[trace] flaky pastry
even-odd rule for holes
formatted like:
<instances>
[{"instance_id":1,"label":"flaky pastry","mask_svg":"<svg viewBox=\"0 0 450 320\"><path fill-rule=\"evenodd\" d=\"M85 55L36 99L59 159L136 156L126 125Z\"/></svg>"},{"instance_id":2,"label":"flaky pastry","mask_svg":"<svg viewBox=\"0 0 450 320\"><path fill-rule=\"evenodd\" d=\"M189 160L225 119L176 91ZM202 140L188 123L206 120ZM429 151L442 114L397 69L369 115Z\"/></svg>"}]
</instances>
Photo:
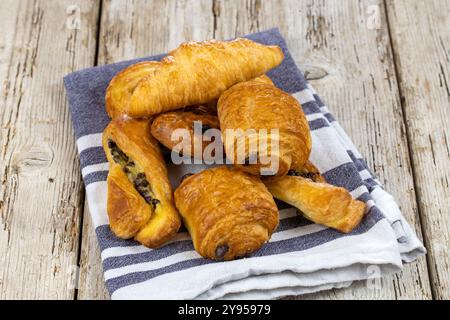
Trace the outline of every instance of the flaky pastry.
<instances>
[{"instance_id":1,"label":"flaky pastry","mask_svg":"<svg viewBox=\"0 0 450 320\"><path fill-rule=\"evenodd\" d=\"M181 153L186 156L195 156L194 151L198 147L198 154L202 160L203 150L213 141L208 141L208 139L204 138L204 134L210 129L219 129L219 122L216 116L208 114L206 110L189 108L190 111L173 111L164 113L156 116L151 125L151 133L159 142L169 149ZM187 133L188 136L181 135L181 133ZM180 150L174 150L174 147L178 147ZM176 135L179 129L180 135Z\"/></svg>"},{"instance_id":2,"label":"flaky pastry","mask_svg":"<svg viewBox=\"0 0 450 320\"><path fill-rule=\"evenodd\" d=\"M354 229L360 223L365 211L365 203L354 199L346 189L328 184L318 172L315 172L315 167L309 164L307 169L296 171L290 171L288 175L281 177L273 177L263 180L269 191L274 197L287 203L300 210L303 215L308 219L316 223L324 225L338 230L347 233ZM313 169L309 173L308 169Z\"/></svg>"},{"instance_id":3,"label":"flaky pastry","mask_svg":"<svg viewBox=\"0 0 450 320\"><path fill-rule=\"evenodd\" d=\"M106 110L111 119L123 115L123 110L127 110L131 97L131 96L141 79L153 73L155 69L159 66L160 62L152 61L146 61L134 64L126 68L113 77L106 91L105 100L105 104Z\"/></svg>"},{"instance_id":4,"label":"flaky pastry","mask_svg":"<svg viewBox=\"0 0 450 320\"><path fill-rule=\"evenodd\" d=\"M201 42L186 42L170 53L152 73L142 79L134 90L129 104L122 105L126 108L120 111L132 117L146 117L190 105L201 104L217 99L227 89L239 82L246 81L262 75L282 62L284 56L282 50L276 46L266 46L247 39L238 39L231 41L223 41L213 40Z\"/></svg>"},{"instance_id":5,"label":"flaky pastry","mask_svg":"<svg viewBox=\"0 0 450 320\"><path fill-rule=\"evenodd\" d=\"M218 102L218 113L222 134L222 138L227 156L233 163L245 171L257 175L275 175L280 176L284 175L292 168L301 168L306 162L309 156L311 148L311 137L307 121L300 105L294 97L270 84L263 83L259 81L252 80L237 84L223 93ZM244 139L238 138L239 129L243 135ZM268 157L265 161L261 160L262 153ZM240 149L240 142L244 143L246 148ZM267 169L268 173L263 173L261 169ZM266 129L268 135L261 135ZM235 135L227 134L228 130ZM272 147L278 145L278 150Z\"/></svg>"},{"instance_id":6,"label":"flaky pastry","mask_svg":"<svg viewBox=\"0 0 450 320\"><path fill-rule=\"evenodd\" d=\"M110 165L110 171L108 177L108 187L107 210L111 229L119 238L134 238L145 246L153 248L159 247L176 234L181 224L180 218L173 201L172 189L168 179L166 167L157 142L150 134L150 125L148 120L125 119L117 118L110 122L103 134L103 147Z\"/></svg>"},{"instance_id":7,"label":"flaky pastry","mask_svg":"<svg viewBox=\"0 0 450 320\"><path fill-rule=\"evenodd\" d=\"M278 224L278 211L273 198L259 178L248 174L236 168L222 166L208 169L184 179L175 192L175 203L191 236L195 248L203 257L218 260L229 260L248 255L258 249L268 240Z\"/></svg>"}]
</instances>

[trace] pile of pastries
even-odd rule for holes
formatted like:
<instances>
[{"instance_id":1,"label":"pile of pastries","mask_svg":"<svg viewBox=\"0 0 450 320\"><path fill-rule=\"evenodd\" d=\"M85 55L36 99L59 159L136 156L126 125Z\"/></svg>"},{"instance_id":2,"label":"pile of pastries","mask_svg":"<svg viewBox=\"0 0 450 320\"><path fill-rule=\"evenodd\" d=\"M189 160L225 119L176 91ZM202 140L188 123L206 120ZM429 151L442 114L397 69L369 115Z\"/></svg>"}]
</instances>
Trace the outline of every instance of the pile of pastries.
<instances>
[{"instance_id":1,"label":"pile of pastries","mask_svg":"<svg viewBox=\"0 0 450 320\"><path fill-rule=\"evenodd\" d=\"M297 208L300 214L314 222L348 233L358 225L364 214L365 204L352 198L346 189L327 184L317 169L309 160L312 141L307 121L298 100L275 86L265 73L280 64L285 56L278 46L267 46L245 39L225 42L216 40L184 43L160 61L150 61L134 64L117 74L110 83L105 98L107 114L113 119L103 133L103 146L109 162L107 209L111 229L119 238L133 239L150 248L160 247L176 235L182 222L189 232L196 250L202 257L218 260L229 260L247 256L265 244L277 227L279 219L278 210L274 197ZM174 131L181 128L189 132L188 144L199 141L203 149L209 145L193 131L193 124L200 121L205 128L221 129L224 154L232 164L217 166L184 177L174 192L170 183L163 150L174 150L176 143L172 138ZM239 150L234 140L223 134L226 129L278 130L276 135L270 137L278 142L278 148L269 150L271 159L276 159L278 166L268 174L261 174L269 165L245 148L245 162L235 161ZM254 135L247 138L258 143L259 135ZM187 151L184 157L195 157ZM247 161L253 157L256 161Z\"/></svg>"}]
</instances>

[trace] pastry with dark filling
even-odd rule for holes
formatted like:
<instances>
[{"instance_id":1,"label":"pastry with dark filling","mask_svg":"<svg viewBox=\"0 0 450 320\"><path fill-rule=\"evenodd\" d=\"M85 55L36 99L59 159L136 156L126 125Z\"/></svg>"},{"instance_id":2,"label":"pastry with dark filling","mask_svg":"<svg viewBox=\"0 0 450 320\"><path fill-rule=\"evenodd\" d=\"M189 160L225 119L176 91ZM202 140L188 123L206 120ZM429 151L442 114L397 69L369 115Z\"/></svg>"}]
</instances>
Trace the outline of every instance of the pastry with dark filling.
<instances>
[{"instance_id":1,"label":"pastry with dark filling","mask_svg":"<svg viewBox=\"0 0 450 320\"><path fill-rule=\"evenodd\" d=\"M175 192L175 203L192 238L196 251L205 258L217 260L230 260L248 255L258 249L269 240L278 223L278 210L273 198L261 181L259 177L250 175L236 168L222 166L203 171L185 178Z\"/></svg>"},{"instance_id":2,"label":"pastry with dark filling","mask_svg":"<svg viewBox=\"0 0 450 320\"><path fill-rule=\"evenodd\" d=\"M110 170L108 176L107 210L111 229L117 236L125 239L134 238L139 242L148 247L155 248L162 245L178 231L181 221L173 201L173 192L167 176L167 170L157 142L150 134L150 125L148 120L124 119L117 118L111 121L103 134L103 147L110 165Z\"/></svg>"},{"instance_id":3,"label":"pastry with dark filling","mask_svg":"<svg viewBox=\"0 0 450 320\"><path fill-rule=\"evenodd\" d=\"M194 156L194 148L199 148L199 158L202 159L203 151L206 147L214 141L214 137L207 138L203 136L208 129L219 129L219 122L217 116L211 114L208 108L204 106L190 107L183 110L168 112L156 116L151 125L151 133L159 142L169 149L181 153L186 156ZM178 129L184 129L188 136L186 137L175 137L174 135ZM178 150L174 150L175 146ZM195 126L197 126L195 131Z\"/></svg>"},{"instance_id":4,"label":"pastry with dark filling","mask_svg":"<svg viewBox=\"0 0 450 320\"><path fill-rule=\"evenodd\" d=\"M259 79L254 79L250 81L238 83L223 93L218 102L218 114L224 147L228 158L237 166L249 173L256 175L270 175L281 176L286 175L290 169L303 167L310 155L312 140L307 120L301 106L295 98L270 83L263 82ZM233 135L226 134L229 129L237 134ZM244 152L240 152L240 146L244 146ZM266 130L267 135L262 135L262 130ZM266 160L261 155L267 155ZM237 135L240 131L243 135Z\"/></svg>"},{"instance_id":5,"label":"pastry with dark filling","mask_svg":"<svg viewBox=\"0 0 450 320\"><path fill-rule=\"evenodd\" d=\"M308 219L316 223L330 227L345 233L352 231L360 222L364 215L365 211L365 203L352 198L351 194L344 188L331 185L326 182L317 169L309 160L303 167L295 170L291 168L286 176L278 177L272 177L263 179L264 183L272 195L276 198L291 205L296 208Z\"/></svg>"}]
</instances>

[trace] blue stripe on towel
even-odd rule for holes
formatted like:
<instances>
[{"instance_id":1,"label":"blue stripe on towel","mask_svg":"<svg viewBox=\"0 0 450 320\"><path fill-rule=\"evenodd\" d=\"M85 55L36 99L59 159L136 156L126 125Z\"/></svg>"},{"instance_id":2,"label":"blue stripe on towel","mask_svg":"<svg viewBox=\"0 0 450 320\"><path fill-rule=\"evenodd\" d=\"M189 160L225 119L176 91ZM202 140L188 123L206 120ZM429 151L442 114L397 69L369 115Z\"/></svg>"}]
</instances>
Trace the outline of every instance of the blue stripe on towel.
<instances>
[{"instance_id":1,"label":"blue stripe on towel","mask_svg":"<svg viewBox=\"0 0 450 320\"><path fill-rule=\"evenodd\" d=\"M330 229L326 229L315 233L278 241L268 243L259 250L253 253L250 257L256 257L267 256L306 250L329 242L347 236L346 234ZM168 273L180 271L207 264L216 263L225 263L223 262L218 262L201 258L196 259L192 259L179 262L160 268L152 270L129 273L125 275L110 279L106 281L107 286L111 293L122 287L134 284L154 278ZM384 218L377 208L373 207L368 214L366 218L350 235L356 235L364 233L368 231L379 221Z\"/></svg>"},{"instance_id":2,"label":"blue stripe on towel","mask_svg":"<svg viewBox=\"0 0 450 320\"><path fill-rule=\"evenodd\" d=\"M104 270L107 270L121 267L133 264L157 260L182 252L194 250L192 245L192 241L190 240L182 240L170 243L164 246L164 250L153 250L142 253L133 254L117 257L106 258L103 262ZM283 219L280 222L276 232L279 232L288 230L311 224L312 223L299 216L294 216L294 217Z\"/></svg>"}]
</instances>

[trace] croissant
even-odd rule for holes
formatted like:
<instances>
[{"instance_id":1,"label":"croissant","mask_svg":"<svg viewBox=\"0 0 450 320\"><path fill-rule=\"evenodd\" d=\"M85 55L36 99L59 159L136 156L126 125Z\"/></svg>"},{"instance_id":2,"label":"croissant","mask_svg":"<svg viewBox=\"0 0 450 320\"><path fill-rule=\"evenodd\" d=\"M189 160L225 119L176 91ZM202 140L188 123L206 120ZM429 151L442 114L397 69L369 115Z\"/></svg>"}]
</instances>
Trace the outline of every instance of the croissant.
<instances>
[{"instance_id":1,"label":"croissant","mask_svg":"<svg viewBox=\"0 0 450 320\"><path fill-rule=\"evenodd\" d=\"M268 240L278 224L278 211L273 198L259 178L248 174L236 168L223 166L205 170L185 178L175 192L175 203L192 238L196 250L202 257L218 260L229 260L245 256L260 248Z\"/></svg>"},{"instance_id":2,"label":"croissant","mask_svg":"<svg viewBox=\"0 0 450 320\"><path fill-rule=\"evenodd\" d=\"M150 135L150 123L146 120L141 120L117 118L111 121L103 133L103 147L110 165L110 169L107 181L108 185L107 208L111 229L119 238L134 238L145 246L153 248L159 247L172 237L178 230L181 224L181 220L174 204L172 189L168 179L166 167L156 140Z\"/></svg>"},{"instance_id":3,"label":"croissant","mask_svg":"<svg viewBox=\"0 0 450 320\"><path fill-rule=\"evenodd\" d=\"M208 139L203 139L203 134L210 129L219 129L219 123L216 116L208 114L204 108L191 108L190 111L173 111L164 113L156 116L151 126L151 133L159 142L169 149L177 152L181 152L183 155L190 156L198 155L198 159L203 159L203 152L212 141L208 141ZM178 137L174 135L181 129L185 130L181 133L188 134L187 138L182 136Z\"/></svg>"},{"instance_id":4,"label":"croissant","mask_svg":"<svg viewBox=\"0 0 450 320\"><path fill-rule=\"evenodd\" d=\"M227 157L237 166L247 172L257 175L272 175L281 176L286 174L291 168L302 168L309 157L311 149L311 137L307 121L300 105L294 97L272 85L253 80L235 85L223 93L218 102L218 115L222 132L222 137ZM267 136L263 135L265 131L267 129Z\"/></svg>"},{"instance_id":5,"label":"croissant","mask_svg":"<svg viewBox=\"0 0 450 320\"><path fill-rule=\"evenodd\" d=\"M338 230L347 233L354 229L360 222L364 215L365 207L365 203L357 200L352 199L350 193L344 188L333 186L324 182L315 182L312 180L321 181L325 181L321 175L314 172L315 167L312 165L313 172L308 172L308 169L303 169L303 173L299 171L290 171L288 175L281 177L272 177L264 180L265 185L273 196L299 209L306 218L316 223L324 225Z\"/></svg>"},{"instance_id":6,"label":"croissant","mask_svg":"<svg viewBox=\"0 0 450 320\"><path fill-rule=\"evenodd\" d=\"M126 68L113 77L106 91L105 100L105 104L106 110L111 119L123 114L123 110L127 110L133 92L140 80L146 76L151 74L160 64L160 62L152 61L147 61L143 62L137 63Z\"/></svg>"},{"instance_id":7,"label":"croissant","mask_svg":"<svg viewBox=\"0 0 450 320\"><path fill-rule=\"evenodd\" d=\"M129 104L124 104L121 113L134 117L146 117L163 112L180 108L188 105L203 104L218 98L227 89L239 82L250 80L265 73L280 64L284 57L282 50L277 46L266 46L247 39L237 39L229 42L213 40L202 42L188 42L181 45L162 60L160 65L150 74L142 79L134 90Z\"/></svg>"}]
</instances>

